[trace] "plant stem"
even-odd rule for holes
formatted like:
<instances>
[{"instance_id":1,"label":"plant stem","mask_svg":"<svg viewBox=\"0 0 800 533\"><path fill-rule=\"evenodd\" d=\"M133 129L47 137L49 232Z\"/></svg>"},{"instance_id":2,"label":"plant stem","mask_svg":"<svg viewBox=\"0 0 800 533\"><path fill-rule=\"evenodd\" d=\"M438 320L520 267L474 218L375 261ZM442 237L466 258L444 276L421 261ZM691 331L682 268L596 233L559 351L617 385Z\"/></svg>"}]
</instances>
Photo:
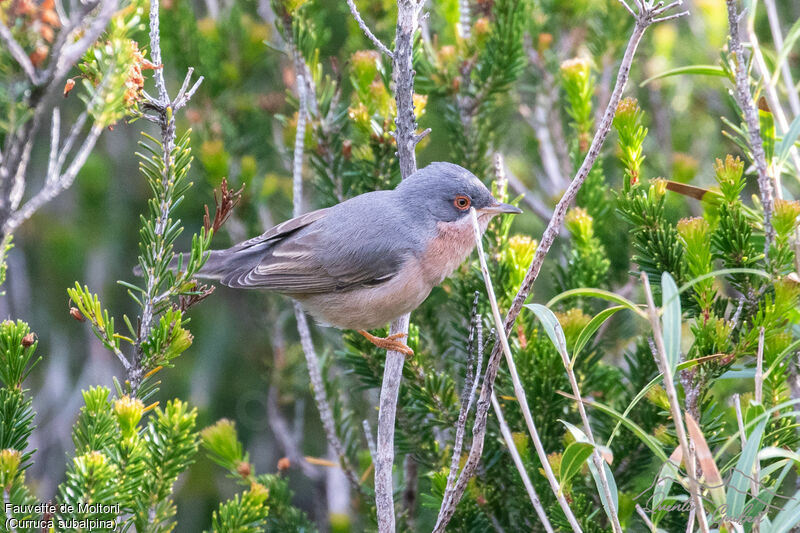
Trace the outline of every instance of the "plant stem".
<instances>
[{"instance_id":1,"label":"plant stem","mask_svg":"<svg viewBox=\"0 0 800 533\"><path fill-rule=\"evenodd\" d=\"M424 0L397 0L398 12L392 73L397 111L395 138L402 180L407 178L417 170L415 148L422 136L416 134L416 124L413 102L414 83L413 56L413 38L418 26L420 9ZM405 355L396 351L387 351L380 395L377 436L377 454L375 462L375 493L379 533L395 532L395 518L393 492L392 469L394 462L394 434L397 404ZM406 314L393 321L390 327L390 335L408 334L410 314Z\"/></svg>"},{"instance_id":2,"label":"plant stem","mask_svg":"<svg viewBox=\"0 0 800 533\"><path fill-rule=\"evenodd\" d=\"M525 421L544 471L552 490L574 531L578 533L582 530L563 494L548 460L547 453L536 428L516 366L511 353L507 337L502 328L502 320L488 269L482 244L481 233L476 211L473 207L470 211L475 241L481 270L484 280L495 324L512 379L516 398L522 410ZM501 431L519 472L533 505L543 524L548 524L548 520L516 450L516 446L507 427L502 431L506 425L500 406L493 391L491 401L495 413L501 426Z\"/></svg>"},{"instance_id":3,"label":"plant stem","mask_svg":"<svg viewBox=\"0 0 800 533\"><path fill-rule=\"evenodd\" d=\"M690 492L696 511L696 517L701 531L705 533L709 531L696 477L696 467L693 455L690 451L690 447L679 404L677 392L674 383L673 371L668 361L657 310L653 301L648 278L646 273L642 273L641 278L644 285L649 317L653 331L654 342L656 347L657 363L664 377L665 390L669 400L670 408L678 439L686 462L689 479Z\"/></svg>"}]
</instances>

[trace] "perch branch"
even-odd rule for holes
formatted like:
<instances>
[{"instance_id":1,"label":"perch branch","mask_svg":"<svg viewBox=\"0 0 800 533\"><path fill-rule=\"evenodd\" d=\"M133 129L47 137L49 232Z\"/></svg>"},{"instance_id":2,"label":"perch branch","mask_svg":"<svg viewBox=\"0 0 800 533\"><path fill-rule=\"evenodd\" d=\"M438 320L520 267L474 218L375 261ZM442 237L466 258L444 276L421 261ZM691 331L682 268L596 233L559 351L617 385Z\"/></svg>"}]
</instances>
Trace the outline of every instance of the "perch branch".
<instances>
[{"instance_id":1,"label":"perch branch","mask_svg":"<svg viewBox=\"0 0 800 533\"><path fill-rule=\"evenodd\" d=\"M402 180L406 179L417 170L415 148L420 138L416 133L416 123L413 106L414 73L412 64L414 35L418 26L419 12L424 0L397 0L398 12L392 73L397 111L395 139ZM395 351L387 351L379 402L377 438L377 452L375 463L375 494L379 533L395 532L395 517L393 493L392 470L394 459L394 434L397 404L405 355ZM390 335L408 334L410 314L406 314L395 320L390 327Z\"/></svg>"},{"instance_id":2,"label":"perch branch","mask_svg":"<svg viewBox=\"0 0 800 533\"><path fill-rule=\"evenodd\" d=\"M580 168L559 202L545 230L521 285L506 316L503 331L509 335L541 269L544 259L561 229L567 211L595 162L612 125L613 118L628 79L635 52L647 28L653 23L653 19L665 13L665 7L649 7L640 1L639 5L640 9L619 68L614 88L590 147ZM501 343L496 343L489 359L484 377L473 426L473 441L469 456L457 483L456 502L461 498L468 482L477 469L483 447L490 399L503 351Z\"/></svg>"},{"instance_id":3,"label":"perch branch","mask_svg":"<svg viewBox=\"0 0 800 533\"><path fill-rule=\"evenodd\" d=\"M157 99L144 93L145 101L143 107L155 111L155 115L149 115L160 128L161 135L162 159L164 168L161 178L164 192L168 190L168 183L172 179L173 153L175 148L176 128L174 112L177 101L170 100L164 76L164 68L156 68L153 75L158 95ZM153 328L157 307L164 296L157 293L158 279L151 268L143 273L145 280L145 292L142 297L142 310L132 366L128 373L132 394L136 394L144 376L142 364L144 353L143 344L148 340ZM160 44L159 13L159 0L150 0L149 23L150 53L154 65L163 65ZM158 212L153 231L156 236L163 236L167 230L170 219L169 215L173 202L169 194L165 193L163 197L158 199ZM155 252L156 257L163 257L167 252L167 244L163 239L159 239L160 244ZM202 82L202 76L197 83Z\"/></svg>"},{"instance_id":4,"label":"perch branch","mask_svg":"<svg viewBox=\"0 0 800 533\"><path fill-rule=\"evenodd\" d=\"M689 485L692 500L697 511L696 516L700 530L704 533L708 533L709 531L696 477L696 464L690 451L690 446L683 420L673 376L673 371L667 357L657 310L653 301L648 278L646 273L642 273L641 278L644 285L644 290L648 308L648 315L653 331L656 361L664 377L664 388L669 400L670 408L677 435L683 454L686 459L687 470L689 475Z\"/></svg>"},{"instance_id":5,"label":"perch branch","mask_svg":"<svg viewBox=\"0 0 800 533\"><path fill-rule=\"evenodd\" d=\"M758 113L750 91L749 82L744 52L739 35L739 27L740 13L738 13L736 0L726 0L729 26L729 48L734 57L735 66L736 98L739 105L742 110L747 127L752 154L758 177L758 184L764 215L764 229L765 233L764 254L768 261L770 244L774 238L774 230L771 222L773 207L773 183L768 173L767 163L760 130Z\"/></svg>"}]
</instances>

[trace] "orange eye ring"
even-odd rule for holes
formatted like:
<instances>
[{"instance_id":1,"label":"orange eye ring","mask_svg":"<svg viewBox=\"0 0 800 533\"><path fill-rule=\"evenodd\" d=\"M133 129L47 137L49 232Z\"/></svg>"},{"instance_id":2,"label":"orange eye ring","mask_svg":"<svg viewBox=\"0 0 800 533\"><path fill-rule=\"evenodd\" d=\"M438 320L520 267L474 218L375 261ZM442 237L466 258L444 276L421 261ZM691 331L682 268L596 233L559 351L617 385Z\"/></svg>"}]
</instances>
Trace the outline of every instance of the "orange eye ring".
<instances>
[{"instance_id":1,"label":"orange eye ring","mask_svg":"<svg viewBox=\"0 0 800 533\"><path fill-rule=\"evenodd\" d=\"M458 195L454 200L454 206L461 211L465 211L469 209L471 205L471 200L468 196L462 195Z\"/></svg>"}]
</instances>

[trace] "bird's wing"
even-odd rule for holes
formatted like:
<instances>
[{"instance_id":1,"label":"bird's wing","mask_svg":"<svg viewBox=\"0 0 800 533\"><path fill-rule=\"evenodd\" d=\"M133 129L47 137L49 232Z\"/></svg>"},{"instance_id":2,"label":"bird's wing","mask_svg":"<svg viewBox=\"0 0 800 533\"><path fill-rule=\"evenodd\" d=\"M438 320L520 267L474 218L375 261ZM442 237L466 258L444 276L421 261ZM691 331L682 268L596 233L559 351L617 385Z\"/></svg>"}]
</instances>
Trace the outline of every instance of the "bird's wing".
<instances>
[{"instance_id":1,"label":"bird's wing","mask_svg":"<svg viewBox=\"0 0 800 533\"><path fill-rule=\"evenodd\" d=\"M243 243L229 250L235 254L229 258L225 275L220 277L222 284L236 288L260 288L288 294L308 294L344 291L359 287L376 285L389 280L396 274L406 257L404 250L386 246L360 246L358 231L352 227L345 231L331 231L324 219L327 210L321 210L287 221L259 237Z\"/></svg>"}]
</instances>

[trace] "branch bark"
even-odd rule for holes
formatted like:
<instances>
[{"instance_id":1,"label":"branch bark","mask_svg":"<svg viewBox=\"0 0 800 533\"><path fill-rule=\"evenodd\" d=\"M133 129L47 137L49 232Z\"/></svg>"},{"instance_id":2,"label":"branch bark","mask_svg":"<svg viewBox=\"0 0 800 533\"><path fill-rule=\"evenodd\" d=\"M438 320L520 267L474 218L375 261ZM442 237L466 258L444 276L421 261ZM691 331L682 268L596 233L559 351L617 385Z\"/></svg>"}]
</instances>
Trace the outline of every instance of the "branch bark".
<instances>
[{"instance_id":1,"label":"branch bark","mask_svg":"<svg viewBox=\"0 0 800 533\"><path fill-rule=\"evenodd\" d=\"M737 102L742 110L747 127L754 165L757 171L759 192L764 214L764 223L765 239L764 248L765 258L768 262L770 246L774 238L774 230L771 222L773 207L773 182L769 176L764 148L761 136L758 113L750 91L749 80L744 52L739 35L739 23L742 13L738 12L736 0L726 0L729 26L729 48L734 57L736 89L735 93Z\"/></svg>"}]
</instances>

